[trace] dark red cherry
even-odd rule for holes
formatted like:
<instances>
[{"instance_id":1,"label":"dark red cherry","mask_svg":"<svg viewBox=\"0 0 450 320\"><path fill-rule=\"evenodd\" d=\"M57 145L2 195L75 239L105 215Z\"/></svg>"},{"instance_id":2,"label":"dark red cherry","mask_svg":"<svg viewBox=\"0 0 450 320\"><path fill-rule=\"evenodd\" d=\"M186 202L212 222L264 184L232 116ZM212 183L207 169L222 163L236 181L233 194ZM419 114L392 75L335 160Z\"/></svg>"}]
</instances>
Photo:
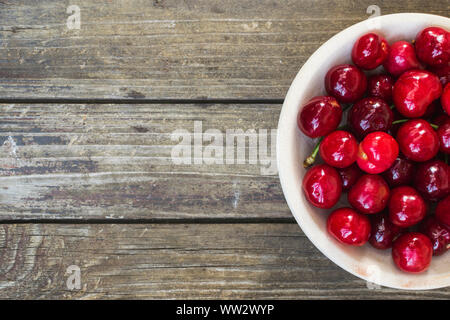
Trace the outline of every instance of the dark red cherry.
<instances>
[{"instance_id":1,"label":"dark red cherry","mask_svg":"<svg viewBox=\"0 0 450 320\"><path fill-rule=\"evenodd\" d=\"M450 61L450 33L443 29L439 27L428 27L419 32L414 43L417 56L421 61L431 66L437 67L447 65Z\"/></svg>"},{"instance_id":2,"label":"dark red cherry","mask_svg":"<svg viewBox=\"0 0 450 320\"><path fill-rule=\"evenodd\" d=\"M368 33L359 38L355 43L352 50L352 59L354 64L360 68L368 70L374 69L381 65L387 57L389 49L389 47L385 39L373 33Z\"/></svg>"},{"instance_id":3,"label":"dark red cherry","mask_svg":"<svg viewBox=\"0 0 450 320\"><path fill-rule=\"evenodd\" d=\"M447 123L450 123L450 115L449 117L446 113L442 113L433 118L432 123L438 126L441 126Z\"/></svg>"},{"instance_id":4,"label":"dark red cherry","mask_svg":"<svg viewBox=\"0 0 450 320\"><path fill-rule=\"evenodd\" d=\"M349 166L356 161L356 157L358 149L358 144L356 140L352 134L346 131L339 130L333 132L326 136L320 144L319 151L322 158L325 162L331 166L339 168L344 168Z\"/></svg>"},{"instance_id":5,"label":"dark red cherry","mask_svg":"<svg viewBox=\"0 0 450 320\"><path fill-rule=\"evenodd\" d=\"M450 228L450 194L443 199L439 202L436 208L436 212L435 214L438 221L442 223L449 228Z\"/></svg>"},{"instance_id":6,"label":"dark red cherry","mask_svg":"<svg viewBox=\"0 0 450 320\"><path fill-rule=\"evenodd\" d=\"M368 96L375 97L382 99L387 103L391 103L392 101L393 88L395 80L390 76L386 74L380 74L378 75L374 75L368 78Z\"/></svg>"},{"instance_id":7,"label":"dark red cherry","mask_svg":"<svg viewBox=\"0 0 450 320\"><path fill-rule=\"evenodd\" d=\"M387 249L391 247L393 242L403 231L403 229L391 223L387 213L381 213L371 217L371 234L369 239L369 243L374 247L381 250Z\"/></svg>"},{"instance_id":8,"label":"dark red cherry","mask_svg":"<svg viewBox=\"0 0 450 320\"><path fill-rule=\"evenodd\" d=\"M395 160L392 166L382 174L383 177L388 184L392 188L397 187L402 185L406 185L410 184L413 180L413 175L415 170L415 166L413 162L407 159L401 154L395 159Z\"/></svg>"},{"instance_id":9,"label":"dark red cherry","mask_svg":"<svg viewBox=\"0 0 450 320\"><path fill-rule=\"evenodd\" d=\"M414 225L421 221L426 216L426 206L425 202L418 192L414 188L407 186L401 186L391 190L391 193L388 206L389 210L389 217L391 222L399 227L406 228Z\"/></svg>"},{"instance_id":10,"label":"dark red cherry","mask_svg":"<svg viewBox=\"0 0 450 320\"><path fill-rule=\"evenodd\" d=\"M340 175L342 179L342 187L343 191L348 191L357 181L363 174L363 173L356 163L355 163L350 166L345 168L336 169Z\"/></svg>"},{"instance_id":11,"label":"dark red cherry","mask_svg":"<svg viewBox=\"0 0 450 320\"><path fill-rule=\"evenodd\" d=\"M394 243L392 250L392 255L394 262L397 266L397 267L403 271L413 273L419 273L425 271L430 265L433 253L432 244L429 238L422 233L414 232L402 234Z\"/></svg>"},{"instance_id":12,"label":"dark red cherry","mask_svg":"<svg viewBox=\"0 0 450 320\"><path fill-rule=\"evenodd\" d=\"M325 77L325 87L328 94L335 97L339 102L346 103L353 103L360 99L364 94L367 88L367 78L363 72L355 66L345 64L343 65L339 65L332 68L328 71Z\"/></svg>"},{"instance_id":13,"label":"dark red cherry","mask_svg":"<svg viewBox=\"0 0 450 320\"><path fill-rule=\"evenodd\" d=\"M391 128L394 116L392 111L387 103L383 100L379 98L370 97L368 98L363 98L354 104L349 111L348 116L348 123L355 134L360 138L365 137L368 133L376 131L384 131L386 132Z\"/></svg>"},{"instance_id":14,"label":"dark red cherry","mask_svg":"<svg viewBox=\"0 0 450 320\"><path fill-rule=\"evenodd\" d=\"M332 236L342 243L357 246L361 246L368 241L370 234L371 227L369 219L365 215L361 214L350 208L341 208L334 211L328 216L327 223L327 230Z\"/></svg>"},{"instance_id":15,"label":"dark red cherry","mask_svg":"<svg viewBox=\"0 0 450 320\"><path fill-rule=\"evenodd\" d=\"M434 100L426 109L426 110L422 118L427 119L429 119L433 117L440 107L438 100Z\"/></svg>"},{"instance_id":16,"label":"dark red cherry","mask_svg":"<svg viewBox=\"0 0 450 320\"><path fill-rule=\"evenodd\" d=\"M450 123L446 123L438 127L437 133L439 140L439 148L441 152L448 154L450 154Z\"/></svg>"},{"instance_id":17,"label":"dark red cherry","mask_svg":"<svg viewBox=\"0 0 450 320\"><path fill-rule=\"evenodd\" d=\"M415 188L419 191L426 200L436 201L447 196L450 191L449 178L450 180L450 169L448 165L444 162L439 160L432 160L418 165L415 174L414 184Z\"/></svg>"},{"instance_id":18,"label":"dark red cherry","mask_svg":"<svg viewBox=\"0 0 450 320\"><path fill-rule=\"evenodd\" d=\"M450 64L440 67L429 67L428 70L435 74L440 80L443 87L448 83L450 82Z\"/></svg>"},{"instance_id":19,"label":"dark red cherry","mask_svg":"<svg viewBox=\"0 0 450 320\"><path fill-rule=\"evenodd\" d=\"M388 55L383 65L386 70L392 75L396 77L409 70L413 69L417 69L421 67L421 66L416 56L415 50L411 43L404 41L398 41L391 45L389 51Z\"/></svg>"},{"instance_id":20,"label":"dark red cherry","mask_svg":"<svg viewBox=\"0 0 450 320\"><path fill-rule=\"evenodd\" d=\"M422 162L432 159L437 153L439 149L439 141L437 133L434 130L429 123L421 119L413 119L403 124L398 131L397 135L397 139L401 152L408 158L413 161Z\"/></svg>"},{"instance_id":21,"label":"dark red cherry","mask_svg":"<svg viewBox=\"0 0 450 320\"><path fill-rule=\"evenodd\" d=\"M441 102L441 104L444 110L447 114L448 115L450 115L450 83L447 83L444 89L440 100Z\"/></svg>"},{"instance_id":22,"label":"dark red cherry","mask_svg":"<svg viewBox=\"0 0 450 320\"><path fill-rule=\"evenodd\" d=\"M393 100L396 108L404 117L413 118L422 117L426 112L428 107L432 102L440 97L442 92L442 86L438 77L429 71L421 70L411 70L402 74L394 85L393 92Z\"/></svg>"},{"instance_id":23,"label":"dark red cherry","mask_svg":"<svg viewBox=\"0 0 450 320\"><path fill-rule=\"evenodd\" d=\"M348 200L351 206L362 213L369 214L374 214L382 211L387 205L390 193L388 185L380 175L369 175L367 174L360 177L354 186L350 190L348 194Z\"/></svg>"},{"instance_id":24,"label":"dark red cherry","mask_svg":"<svg viewBox=\"0 0 450 320\"><path fill-rule=\"evenodd\" d=\"M342 192L342 183L339 173L332 167L325 164L313 166L305 175L303 181L303 190L308 201L316 207L328 209L334 206L338 201Z\"/></svg>"},{"instance_id":25,"label":"dark red cherry","mask_svg":"<svg viewBox=\"0 0 450 320\"><path fill-rule=\"evenodd\" d=\"M447 251L450 247L450 230L445 226L439 222L436 218L431 216L429 217L422 223L420 231L426 235L431 240L433 248L433 255L437 256L441 255Z\"/></svg>"},{"instance_id":26,"label":"dark red cherry","mask_svg":"<svg viewBox=\"0 0 450 320\"><path fill-rule=\"evenodd\" d=\"M357 157L357 165L364 171L371 174L377 174L389 169L399 154L399 146L393 137L384 132L377 131L368 134L359 145Z\"/></svg>"},{"instance_id":27,"label":"dark red cherry","mask_svg":"<svg viewBox=\"0 0 450 320\"><path fill-rule=\"evenodd\" d=\"M297 122L300 129L304 134L312 138L322 137L335 130L340 123L343 111L342 108L335 98L327 96L319 96L311 99L301 110L298 115Z\"/></svg>"}]
</instances>

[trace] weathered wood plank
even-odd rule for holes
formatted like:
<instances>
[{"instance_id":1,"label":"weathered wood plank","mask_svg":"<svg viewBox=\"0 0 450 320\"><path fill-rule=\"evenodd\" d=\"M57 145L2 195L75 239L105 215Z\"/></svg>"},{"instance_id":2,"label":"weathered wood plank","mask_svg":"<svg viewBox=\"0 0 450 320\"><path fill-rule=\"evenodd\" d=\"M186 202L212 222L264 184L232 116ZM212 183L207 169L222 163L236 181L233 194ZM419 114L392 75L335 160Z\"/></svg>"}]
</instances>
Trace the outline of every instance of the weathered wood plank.
<instances>
[{"instance_id":1,"label":"weathered wood plank","mask_svg":"<svg viewBox=\"0 0 450 320\"><path fill-rule=\"evenodd\" d=\"M364 282L340 269L316 250L295 224L190 224L96 225L22 224L22 225L0 225L0 295L1 299L26 298L54 299L59 298L92 299L136 298L145 299L199 298L298 299L328 298L353 299L406 299L419 298L450 299L450 288L428 291L401 291L384 288L369 290ZM69 276L66 271L70 265L79 266L81 275L81 289L70 291L65 284Z\"/></svg>"},{"instance_id":2,"label":"weathered wood plank","mask_svg":"<svg viewBox=\"0 0 450 320\"><path fill-rule=\"evenodd\" d=\"M7 98L147 98L152 99L185 98L283 98L292 79L311 53L334 34L354 23L368 18L366 8L374 3L370 0L346 1L324 0L279 1L265 0L229 1L211 0L189 1L165 0L152 1L138 0L102 0L98 1L80 0L76 2L81 11L81 30L69 30L66 24L69 15L66 11L68 4L57 0L18 1L0 2L0 96ZM450 8L447 0L424 1L420 0L408 0L396 1L384 0L377 2L382 14L401 12L422 12L450 16Z\"/></svg>"},{"instance_id":3,"label":"weathered wood plank","mask_svg":"<svg viewBox=\"0 0 450 320\"><path fill-rule=\"evenodd\" d=\"M223 140L224 153L223 164L194 164L194 150L189 164L175 164L171 156L172 150L179 142L171 139L172 132L183 129L193 135L195 123L202 123L201 133L214 128L225 135L227 129L256 130L264 129L268 131L267 155L275 168L275 136L270 136L271 129L276 129L280 105L236 105L230 104L166 105L50 104L5 104L0 106L0 219L105 219L240 218L290 218L291 214L285 203L275 170L269 175L263 169L269 166L260 162L250 164L249 151L257 155L264 145L251 146L248 140L244 148L248 159L242 164L226 164L226 139ZM236 155L239 144L234 141ZM205 140L204 147L211 143Z\"/></svg>"}]
</instances>

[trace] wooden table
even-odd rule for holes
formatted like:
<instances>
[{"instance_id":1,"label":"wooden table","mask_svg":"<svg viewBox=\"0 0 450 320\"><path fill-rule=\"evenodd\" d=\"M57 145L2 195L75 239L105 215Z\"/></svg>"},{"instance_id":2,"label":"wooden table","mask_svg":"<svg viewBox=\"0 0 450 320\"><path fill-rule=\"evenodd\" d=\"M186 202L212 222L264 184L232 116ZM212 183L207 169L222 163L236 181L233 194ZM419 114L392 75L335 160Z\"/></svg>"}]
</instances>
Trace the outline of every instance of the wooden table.
<instances>
[{"instance_id":1,"label":"wooden table","mask_svg":"<svg viewBox=\"0 0 450 320\"><path fill-rule=\"evenodd\" d=\"M368 289L365 282L340 269L319 252L304 235L293 219L284 199L277 175L262 174L258 164L174 164L170 154L176 142L171 139L172 131L183 129L193 133L195 121L201 121L203 129L275 129L284 96L298 69L322 43L344 28L369 17L366 9L375 3L383 14L399 12L424 12L450 16L450 8L447 0L357 1L310 0L294 1L257 0L152 0L79 0L69 2L80 7L80 29L76 29L76 8L67 12L68 2L52 0L2 0L0 4L0 191L0 298L94 299L99 298L290 298L298 299L325 298L373 299L378 298L450 298L450 288L430 291L401 291L389 289ZM77 273L68 267L80 269L81 289L67 287L67 280Z\"/></svg>"}]
</instances>

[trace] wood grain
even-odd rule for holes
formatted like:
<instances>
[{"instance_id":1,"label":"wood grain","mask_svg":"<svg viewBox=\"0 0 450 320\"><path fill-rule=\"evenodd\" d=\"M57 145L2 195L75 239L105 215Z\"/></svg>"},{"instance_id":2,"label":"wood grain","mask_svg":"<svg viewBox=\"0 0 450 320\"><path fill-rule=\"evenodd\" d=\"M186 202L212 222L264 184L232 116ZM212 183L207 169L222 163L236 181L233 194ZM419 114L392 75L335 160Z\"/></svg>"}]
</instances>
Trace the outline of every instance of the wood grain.
<instances>
[{"instance_id":1,"label":"wood grain","mask_svg":"<svg viewBox=\"0 0 450 320\"><path fill-rule=\"evenodd\" d=\"M190 164L174 164L170 151L180 142L171 138L172 131L183 129L190 133L194 133L194 122L202 122L202 133L209 129L217 129L225 135L227 129L266 130L276 129L280 105L224 104L151 105L71 104L0 104L0 211L0 219L128 219L255 218L291 218L276 174L268 175L261 169L268 166L259 164L249 164L247 153L259 151L246 142L247 161L243 164L225 164L227 156L224 150L224 164L195 164L193 152ZM267 151L275 167L275 138L268 136ZM239 144L235 141L235 154Z\"/></svg>"},{"instance_id":2,"label":"wood grain","mask_svg":"<svg viewBox=\"0 0 450 320\"><path fill-rule=\"evenodd\" d=\"M68 3L55 0L19 0L0 2L0 95L4 98L73 98L78 99L97 98L155 99L192 98L196 99L215 98L248 99L283 98L294 76L305 61L317 48L334 34L355 23L368 18L367 7L375 3L370 0L347 1L325 0L276 1L270 0L225 1L213 0L187 1L167 0L102 0L98 1L80 0L75 3L81 8L81 30L70 30L66 27ZM396 1L384 0L376 2L383 14L402 12L422 12L450 16L450 8L447 0L424 1L420 0L408 0Z\"/></svg>"},{"instance_id":3,"label":"wood grain","mask_svg":"<svg viewBox=\"0 0 450 320\"><path fill-rule=\"evenodd\" d=\"M175 298L192 299L231 299L235 298L262 299L312 299L316 298L363 299L411 299L415 298L450 299L450 288L428 291L401 291L384 288L368 290L365 282L336 267L332 262L318 252L295 224L155 224L132 225L91 224L87 225L27 224L15 225L0 225L0 298L79 299L171 299ZM67 290L66 282L70 274L65 272L70 265L77 265L81 272L81 290Z\"/></svg>"}]
</instances>

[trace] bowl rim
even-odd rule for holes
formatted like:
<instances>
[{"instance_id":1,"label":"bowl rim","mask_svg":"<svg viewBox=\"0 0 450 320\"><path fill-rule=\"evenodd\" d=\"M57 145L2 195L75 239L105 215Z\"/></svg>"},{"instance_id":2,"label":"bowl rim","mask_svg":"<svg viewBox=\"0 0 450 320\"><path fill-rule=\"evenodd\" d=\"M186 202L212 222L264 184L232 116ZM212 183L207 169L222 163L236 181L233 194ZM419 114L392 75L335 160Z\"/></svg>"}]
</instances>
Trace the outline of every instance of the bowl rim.
<instances>
[{"instance_id":1,"label":"bowl rim","mask_svg":"<svg viewBox=\"0 0 450 320\"><path fill-rule=\"evenodd\" d=\"M277 165L280 182L284 196L291 212L297 223L304 233L319 251L339 267L356 276L366 281L379 285L396 289L411 290L427 290L441 288L450 286L450 273L444 277L442 282L433 281L429 282L425 285L403 285L396 283L387 282L383 280L375 281L367 276L358 273L328 253L326 248L319 244L312 232L303 222L301 218L301 211L294 207L292 199L289 195L294 191L292 186L288 181L293 179L293 175L287 170L285 165L291 157L281 157L281 147L286 136L292 132L284 126L285 122L289 120L287 117L288 110L293 109L289 106L294 102L290 101L295 98L294 92L303 77L314 68L315 64L320 62L319 58L326 52L332 49L332 46L337 42L346 40L346 37L360 31L362 25L366 24L369 20L375 24L394 19L427 19L440 21L439 25L450 25L450 18L438 15L419 13L398 13L393 14L383 15L361 21L344 29L333 36L319 47L308 59L299 70L287 91L279 117L276 144ZM297 102L297 113L300 107ZM304 214L308 214L306 210L303 210ZM290 150L291 155L294 150ZM366 32L370 32L368 28Z\"/></svg>"}]
</instances>

